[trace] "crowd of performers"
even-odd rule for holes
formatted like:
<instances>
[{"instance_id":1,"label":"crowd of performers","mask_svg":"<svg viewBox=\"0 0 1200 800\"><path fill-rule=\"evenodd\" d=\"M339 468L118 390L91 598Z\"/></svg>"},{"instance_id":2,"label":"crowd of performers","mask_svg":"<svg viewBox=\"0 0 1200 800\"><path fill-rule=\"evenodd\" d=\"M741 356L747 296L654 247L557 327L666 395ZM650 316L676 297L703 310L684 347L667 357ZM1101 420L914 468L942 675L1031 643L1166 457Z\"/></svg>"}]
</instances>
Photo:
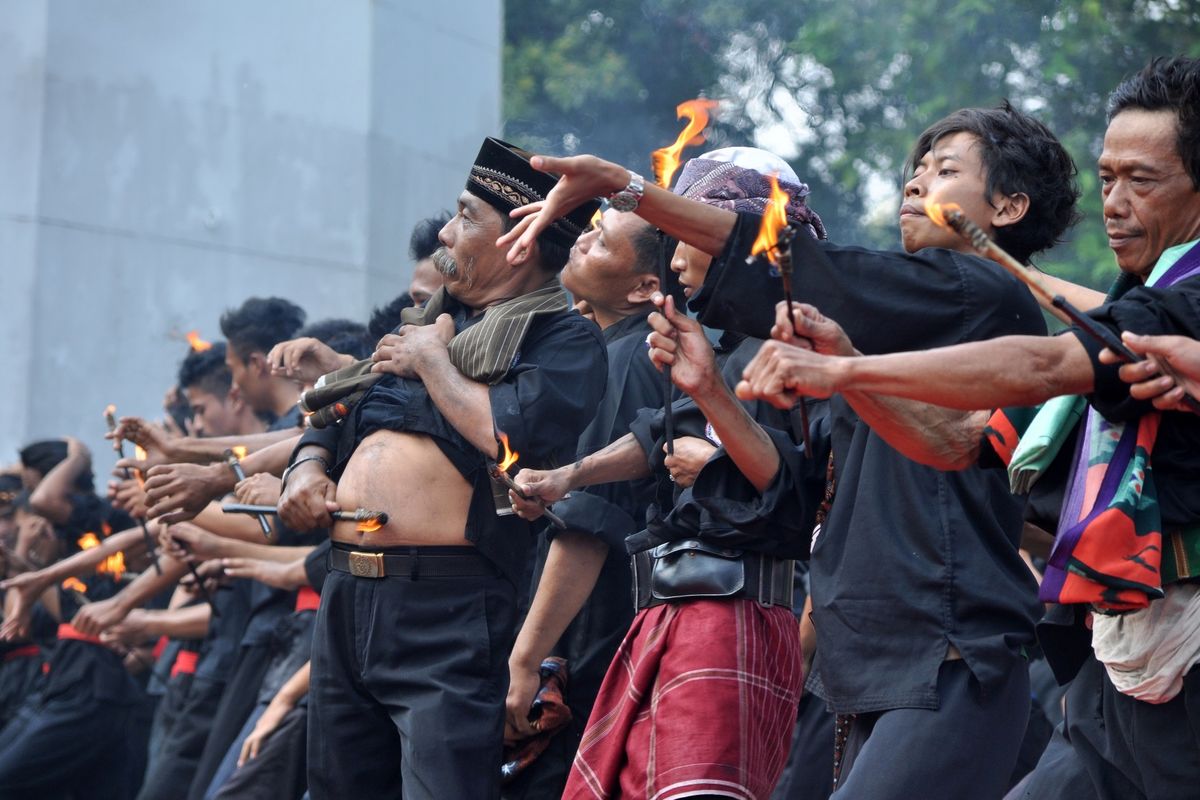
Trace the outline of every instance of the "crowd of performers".
<instances>
[{"instance_id":1,"label":"crowd of performers","mask_svg":"<svg viewBox=\"0 0 1200 800\"><path fill-rule=\"evenodd\" d=\"M362 324L336 319L305 326L306 313L283 298L253 298L221 317L222 343L193 342L160 422L115 418L107 438L136 446L98 496L87 444L73 439L32 442L2 483L4 621L0 627L0 797L7 798L775 798L1195 798L1200 790L1200 105L1200 59L1158 58L1113 90L1098 168L1107 238L1120 269L1107 295L1040 273L1023 279L978 254L982 238L1024 266L1056 244L1077 220L1077 168L1050 129L1011 106L963 109L933 123L913 145L899 218L902 253L839 246L813 207L821 204L781 158L749 147L715 149L684 164L672 191L595 156L538 157L494 139L485 140L451 216L426 220L413 233L411 290ZM982 232L973 240L930 216L953 205ZM758 257L765 219L782 211L787 226ZM1030 280L1052 311L1070 323L1052 336Z\"/></svg>"}]
</instances>

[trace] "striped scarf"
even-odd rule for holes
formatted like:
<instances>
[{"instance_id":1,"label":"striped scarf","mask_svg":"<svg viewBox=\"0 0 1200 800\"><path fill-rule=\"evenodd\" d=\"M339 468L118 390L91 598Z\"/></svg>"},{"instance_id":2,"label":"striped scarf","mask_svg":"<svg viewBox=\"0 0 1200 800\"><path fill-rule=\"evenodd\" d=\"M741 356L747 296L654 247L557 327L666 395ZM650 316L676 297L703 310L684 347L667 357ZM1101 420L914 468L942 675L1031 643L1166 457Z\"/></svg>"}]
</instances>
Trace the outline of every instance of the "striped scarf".
<instances>
[{"instance_id":1,"label":"striped scarf","mask_svg":"<svg viewBox=\"0 0 1200 800\"><path fill-rule=\"evenodd\" d=\"M1035 415L1009 409L998 410L989 422L987 434L996 452L1008 462L1011 488L1018 493L1027 492L1053 459L1082 415L1083 425L1062 506L1055 543L1049 558L1040 591L1042 601L1066 604L1084 602L1106 611L1124 611L1147 607L1150 601L1163 596L1162 522L1151 467L1151 456L1161 419L1159 411L1146 413L1134 424L1109 422L1080 397L1060 397L1043 404ZM1200 244L1194 244L1175 260L1160 258L1146 285L1164 288L1200 274ZM1120 279L1108 299L1114 299L1135 284Z\"/></svg>"},{"instance_id":2,"label":"striped scarf","mask_svg":"<svg viewBox=\"0 0 1200 800\"><path fill-rule=\"evenodd\" d=\"M451 363L468 378L491 385L500 382L515 363L519 349L535 318L541 315L559 313L569 310L569 299L556 276L535 291L489 307L479 321L456 335L447 346ZM370 387L384 376L372 371L373 359L366 359L321 377L312 389L304 393L300 402L302 410L309 414L311 427L324 428L347 416ZM423 308L407 308L401 313L402 324L423 325L432 324L447 306L447 291L442 286Z\"/></svg>"}]
</instances>

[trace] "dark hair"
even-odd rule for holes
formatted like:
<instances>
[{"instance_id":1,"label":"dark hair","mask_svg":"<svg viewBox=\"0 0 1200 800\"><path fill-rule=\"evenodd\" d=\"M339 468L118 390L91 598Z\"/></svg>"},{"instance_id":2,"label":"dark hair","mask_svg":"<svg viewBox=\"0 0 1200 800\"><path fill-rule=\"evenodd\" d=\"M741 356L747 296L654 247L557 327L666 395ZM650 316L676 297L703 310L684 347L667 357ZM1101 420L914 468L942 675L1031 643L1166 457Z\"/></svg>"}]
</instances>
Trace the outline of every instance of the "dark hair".
<instances>
[{"instance_id":1,"label":"dark hair","mask_svg":"<svg viewBox=\"0 0 1200 800\"><path fill-rule=\"evenodd\" d=\"M228 395L232 386L232 375L225 361L226 347L225 342L215 342L209 349L202 351L192 351L185 357L180 366L177 377L177 383L181 392L193 387L199 388L223 401Z\"/></svg>"},{"instance_id":2,"label":"dark hair","mask_svg":"<svg viewBox=\"0 0 1200 800\"><path fill-rule=\"evenodd\" d=\"M413 262L420 261L430 257L441 245L438 235L441 230L453 216L447 211L442 211L435 215L418 221L412 231L409 246L409 255Z\"/></svg>"},{"instance_id":3,"label":"dark hair","mask_svg":"<svg viewBox=\"0 0 1200 800\"><path fill-rule=\"evenodd\" d=\"M50 471L67 457L68 449L66 441L61 439L36 441L22 448L19 453L20 460L23 466L33 470L44 478ZM85 469L77 477L74 484L76 489L83 492L93 492L93 472L89 469Z\"/></svg>"},{"instance_id":4,"label":"dark hair","mask_svg":"<svg viewBox=\"0 0 1200 800\"><path fill-rule=\"evenodd\" d=\"M227 310L221 317L220 327L229 345L243 361L253 352L265 353L280 342L293 339L304 323L306 314L300 307L285 299L276 297L264 298L252 297L244 302L240 308Z\"/></svg>"},{"instance_id":5,"label":"dark hair","mask_svg":"<svg viewBox=\"0 0 1200 800\"><path fill-rule=\"evenodd\" d=\"M298 336L315 338L328 346L336 352L352 356L356 360L361 360L370 356L374 350L374 340L370 340L366 326L352 320L334 318L312 323L300 331Z\"/></svg>"},{"instance_id":6,"label":"dark hair","mask_svg":"<svg viewBox=\"0 0 1200 800\"><path fill-rule=\"evenodd\" d=\"M1178 56L1173 58L1157 57L1139 72L1121 82L1111 94L1107 104L1107 118L1109 122L1122 111L1130 109L1141 109L1149 111L1168 110L1175 112L1178 123L1177 149L1195 189L1200 192L1200 59Z\"/></svg>"},{"instance_id":7,"label":"dark hair","mask_svg":"<svg viewBox=\"0 0 1200 800\"><path fill-rule=\"evenodd\" d=\"M1067 230L1080 219L1076 204L1080 195L1075 164L1061 143L1043 123L1015 109L1006 100L996 108L969 108L956 111L932 125L921 134L909 156L905 171L911 176L922 158L943 137L961 132L977 136L986 173L985 200L997 192L1006 195L1022 193L1029 197L1029 210L1018 223L996 229L995 237L998 244L1022 262L1028 262L1031 256L1056 245Z\"/></svg>"},{"instance_id":8,"label":"dark hair","mask_svg":"<svg viewBox=\"0 0 1200 800\"><path fill-rule=\"evenodd\" d=\"M410 294L405 292L384 306L374 309L367 326L368 333L372 339L372 345L384 336L394 331L401 323L401 312L415 305Z\"/></svg>"}]
</instances>

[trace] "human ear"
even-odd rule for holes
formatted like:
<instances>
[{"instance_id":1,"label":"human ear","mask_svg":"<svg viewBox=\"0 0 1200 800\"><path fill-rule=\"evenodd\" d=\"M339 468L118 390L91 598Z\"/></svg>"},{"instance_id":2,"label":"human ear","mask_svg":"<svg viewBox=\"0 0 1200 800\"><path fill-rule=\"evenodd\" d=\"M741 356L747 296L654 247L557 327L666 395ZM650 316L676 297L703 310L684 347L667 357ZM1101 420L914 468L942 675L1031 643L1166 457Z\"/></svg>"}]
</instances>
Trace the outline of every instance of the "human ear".
<instances>
[{"instance_id":1,"label":"human ear","mask_svg":"<svg viewBox=\"0 0 1200 800\"><path fill-rule=\"evenodd\" d=\"M633 288L629 291L625 301L631 305L640 305L649 302L654 294L660 290L660 282L658 276L650 273L644 273L637 276L637 282Z\"/></svg>"},{"instance_id":2,"label":"human ear","mask_svg":"<svg viewBox=\"0 0 1200 800\"><path fill-rule=\"evenodd\" d=\"M997 228L1016 224L1029 212L1030 200L1026 193L1016 193L1011 195L998 195L998 199L993 205L995 209L992 219L992 227Z\"/></svg>"}]
</instances>

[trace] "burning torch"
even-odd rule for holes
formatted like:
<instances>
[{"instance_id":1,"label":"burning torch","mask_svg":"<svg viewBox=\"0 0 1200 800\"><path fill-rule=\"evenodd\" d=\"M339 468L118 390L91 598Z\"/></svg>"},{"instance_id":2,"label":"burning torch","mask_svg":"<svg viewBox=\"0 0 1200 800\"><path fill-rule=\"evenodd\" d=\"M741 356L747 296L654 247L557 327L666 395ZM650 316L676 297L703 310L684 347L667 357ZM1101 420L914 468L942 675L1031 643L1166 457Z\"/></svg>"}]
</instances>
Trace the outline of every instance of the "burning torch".
<instances>
[{"instance_id":1,"label":"burning torch","mask_svg":"<svg viewBox=\"0 0 1200 800\"><path fill-rule=\"evenodd\" d=\"M144 543L151 561L157 573L161 576L162 570L158 562L154 540L149 531L146 522L143 518L139 518L138 522L143 534ZM111 435L117 429L116 410L115 405L111 404L106 407L104 415L108 431ZM121 460L125 458L123 439L117 439L118 456ZM126 481L133 478L134 474L129 467L125 467L122 472ZM139 469L138 474L138 480L141 484Z\"/></svg>"},{"instance_id":2,"label":"burning torch","mask_svg":"<svg viewBox=\"0 0 1200 800\"><path fill-rule=\"evenodd\" d=\"M518 460L519 454L510 449L508 438L505 433L499 432L497 436L497 443L501 445L503 450L503 459L498 464L493 458L487 458L486 462L490 474L492 478L499 481L518 496L527 501L532 499L522 491L512 478L508 471ZM560 529L566 529L567 525L563 519L551 511L539 499L537 502L542 506L545 517L556 527Z\"/></svg>"},{"instance_id":3,"label":"burning torch","mask_svg":"<svg viewBox=\"0 0 1200 800\"><path fill-rule=\"evenodd\" d=\"M977 225L968 218L957 204L951 203L942 204L926 201L925 213L935 224L954 231L967 240L977 252L998 264L1013 275L1030 289L1041 306L1064 322L1077 326L1093 339L1101 343L1126 363L1137 363L1146 359L1131 350L1109 329L1097 324L1062 296L1054 292L1033 269L1021 263L1001 248ZM1194 413L1200 414L1200 400L1185 393L1183 401ZM1172 377L1176 377L1165 364L1160 364L1162 370Z\"/></svg>"}]
</instances>

